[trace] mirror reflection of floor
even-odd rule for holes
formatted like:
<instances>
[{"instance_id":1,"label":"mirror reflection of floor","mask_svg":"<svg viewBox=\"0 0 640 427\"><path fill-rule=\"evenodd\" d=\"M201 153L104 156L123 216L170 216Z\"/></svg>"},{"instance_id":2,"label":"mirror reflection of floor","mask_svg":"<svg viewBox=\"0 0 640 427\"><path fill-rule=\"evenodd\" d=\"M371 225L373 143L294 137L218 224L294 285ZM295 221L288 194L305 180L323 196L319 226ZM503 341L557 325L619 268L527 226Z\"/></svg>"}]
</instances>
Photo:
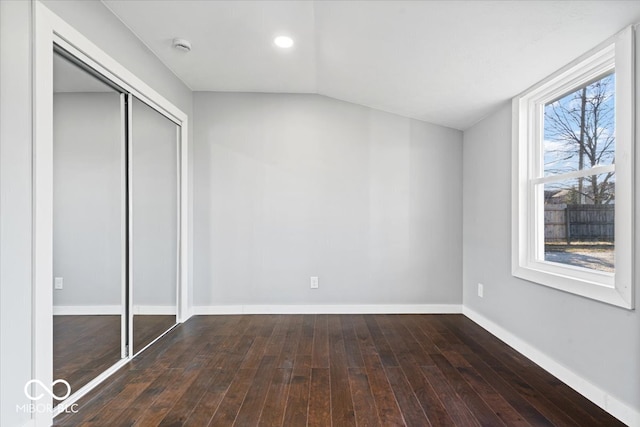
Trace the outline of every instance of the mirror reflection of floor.
<instances>
[{"instance_id":1,"label":"mirror reflection of floor","mask_svg":"<svg viewBox=\"0 0 640 427\"><path fill-rule=\"evenodd\" d=\"M53 380L64 379L71 385L71 392L75 392L121 359L121 317L117 315L55 315L53 319ZM159 336L176 324L176 315L135 315L133 324L134 332L134 351L137 353ZM53 390L55 394L61 396L67 392L66 387L62 384L57 384Z\"/></svg>"},{"instance_id":2,"label":"mirror reflection of floor","mask_svg":"<svg viewBox=\"0 0 640 427\"><path fill-rule=\"evenodd\" d=\"M176 315L133 315L133 337L134 351L136 354L155 339L176 324Z\"/></svg>"},{"instance_id":3,"label":"mirror reflection of floor","mask_svg":"<svg viewBox=\"0 0 640 427\"><path fill-rule=\"evenodd\" d=\"M53 319L53 380L64 379L70 384L73 393L120 360L121 356L121 315L55 315ZM66 393L66 388L63 384L59 384L54 387L54 393L60 396Z\"/></svg>"}]
</instances>

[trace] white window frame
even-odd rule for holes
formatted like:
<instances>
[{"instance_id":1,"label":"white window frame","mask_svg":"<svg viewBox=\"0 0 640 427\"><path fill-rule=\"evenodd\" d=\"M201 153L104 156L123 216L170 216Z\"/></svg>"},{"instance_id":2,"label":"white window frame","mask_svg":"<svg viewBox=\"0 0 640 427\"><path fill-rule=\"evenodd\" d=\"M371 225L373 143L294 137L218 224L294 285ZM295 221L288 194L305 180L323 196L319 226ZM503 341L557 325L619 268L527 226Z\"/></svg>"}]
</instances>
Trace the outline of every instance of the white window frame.
<instances>
[{"instance_id":1,"label":"white window frame","mask_svg":"<svg viewBox=\"0 0 640 427\"><path fill-rule=\"evenodd\" d=\"M513 99L512 206L512 274L516 277L553 288L629 309L634 309L633 259L634 260L634 98L635 89L634 62L634 32L632 27L628 27L609 40ZM545 104L586 84L615 69L616 78L615 108L616 112L616 150L615 165L603 166L562 175L566 178L573 178L616 170L615 231L615 273L607 273L585 268L544 261L544 232L543 193L541 185L558 177L544 177L542 162L543 117Z\"/></svg>"}]
</instances>

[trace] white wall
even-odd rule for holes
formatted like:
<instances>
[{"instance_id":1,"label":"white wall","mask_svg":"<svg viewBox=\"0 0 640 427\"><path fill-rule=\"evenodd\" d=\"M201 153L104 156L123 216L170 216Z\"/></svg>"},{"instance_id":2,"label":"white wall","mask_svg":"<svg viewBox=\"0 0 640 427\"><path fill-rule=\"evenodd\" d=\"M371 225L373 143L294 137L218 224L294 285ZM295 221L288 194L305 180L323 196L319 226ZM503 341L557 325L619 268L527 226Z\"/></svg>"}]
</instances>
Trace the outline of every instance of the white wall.
<instances>
[{"instance_id":1,"label":"white wall","mask_svg":"<svg viewBox=\"0 0 640 427\"><path fill-rule=\"evenodd\" d=\"M16 405L30 404L23 392L24 385L31 377L31 335L32 331L31 312L31 248L31 160L31 121L32 117L31 100L32 96L31 83L30 45L31 41L31 2L0 2L0 313L0 426L21 426L29 421L31 415L16 411Z\"/></svg>"},{"instance_id":2,"label":"white wall","mask_svg":"<svg viewBox=\"0 0 640 427\"><path fill-rule=\"evenodd\" d=\"M315 95L214 93L194 93L195 128L195 262L194 306L310 304L461 304L461 132ZM310 290L309 276L319 276L320 289Z\"/></svg>"},{"instance_id":3,"label":"white wall","mask_svg":"<svg viewBox=\"0 0 640 427\"><path fill-rule=\"evenodd\" d=\"M602 396L602 403L619 416L626 413L637 417L640 411L640 316L637 311L630 311L511 277L511 105L506 103L499 111L464 132L464 179L463 183L464 205L464 305L505 330L550 359L585 380L581 391L600 388L607 396ZM640 174L636 174L636 224L640 224ZM636 265L640 265L640 234L636 234ZM477 296L477 283L484 283L484 299ZM616 404L615 399L636 410L636 415ZM640 307L640 292L636 292L636 307ZM636 287L640 281L636 270ZM637 150L638 160L640 165L640 150Z\"/></svg>"},{"instance_id":4,"label":"white wall","mask_svg":"<svg viewBox=\"0 0 640 427\"><path fill-rule=\"evenodd\" d=\"M121 118L120 93L54 93L53 140L54 156L53 183L53 277L63 277L64 288L53 292L53 306L121 306L121 251L122 168L121 137L123 124Z\"/></svg>"}]
</instances>

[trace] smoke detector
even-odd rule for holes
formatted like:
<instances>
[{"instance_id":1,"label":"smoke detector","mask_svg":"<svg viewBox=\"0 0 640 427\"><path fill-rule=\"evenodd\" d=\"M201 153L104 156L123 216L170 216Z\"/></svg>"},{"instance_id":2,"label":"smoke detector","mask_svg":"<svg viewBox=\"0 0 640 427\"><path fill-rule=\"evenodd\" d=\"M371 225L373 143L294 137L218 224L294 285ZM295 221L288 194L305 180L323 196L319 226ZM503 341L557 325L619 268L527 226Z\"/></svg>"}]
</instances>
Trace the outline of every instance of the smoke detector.
<instances>
[{"instance_id":1,"label":"smoke detector","mask_svg":"<svg viewBox=\"0 0 640 427\"><path fill-rule=\"evenodd\" d=\"M191 44L188 40L179 38L174 38L172 44L175 49L185 52L187 52L191 51Z\"/></svg>"}]
</instances>

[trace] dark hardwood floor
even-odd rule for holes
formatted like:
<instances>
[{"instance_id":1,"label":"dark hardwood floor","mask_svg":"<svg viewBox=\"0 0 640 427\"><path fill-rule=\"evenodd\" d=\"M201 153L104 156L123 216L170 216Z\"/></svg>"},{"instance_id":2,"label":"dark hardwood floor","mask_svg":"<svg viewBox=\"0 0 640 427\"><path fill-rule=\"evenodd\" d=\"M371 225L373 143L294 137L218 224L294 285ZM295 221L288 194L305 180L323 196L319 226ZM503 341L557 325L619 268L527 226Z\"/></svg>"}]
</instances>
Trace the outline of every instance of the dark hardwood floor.
<instances>
[{"instance_id":1,"label":"dark hardwood floor","mask_svg":"<svg viewBox=\"0 0 640 427\"><path fill-rule=\"evenodd\" d=\"M121 317L117 315L58 315L53 317L53 355L53 379L65 379L71 386L72 392L78 390L121 359ZM175 324L175 316L153 315L134 315L134 348L137 353L155 339ZM59 384L54 387L55 394L61 396L66 392L66 386Z\"/></svg>"},{"instance_id":2,"label":"dark hardwood floor","mask_svg":"<svg viewBox=\"0 0 640 427\"><path fill-rule=\"evenodd\" d=\"M71 386L72 391L76 391L121 359L121 317L117 315L55 315L53 319L53 379L65 379ZM67 391L65 386L59 384L54 389L55 394L61 396Z\"/></svg>"},{"instance_id":3,"label":"dark hardwood floor","mask_svg":"<svg viewBox=\"0 0 640 427\"><path fill-rule=\"evenodd\" d=\"M63 414L54 419L57 426L305 426L581 426L617 426L621 423L462 315L255 315L251 316L198 316L177 327L78 403L78 414Z\"/></svg>"},{"instance_id":4,"label":"dark hardwood floor","mask_svg":"<svg viewBox=\"0 0 640 427\"><path fill-rule=\"evenodd\" d=\"M176 324L176 315L133 315L133 348L135 353L137 353L162 334Z\"/></svg>"}]
</instances>

